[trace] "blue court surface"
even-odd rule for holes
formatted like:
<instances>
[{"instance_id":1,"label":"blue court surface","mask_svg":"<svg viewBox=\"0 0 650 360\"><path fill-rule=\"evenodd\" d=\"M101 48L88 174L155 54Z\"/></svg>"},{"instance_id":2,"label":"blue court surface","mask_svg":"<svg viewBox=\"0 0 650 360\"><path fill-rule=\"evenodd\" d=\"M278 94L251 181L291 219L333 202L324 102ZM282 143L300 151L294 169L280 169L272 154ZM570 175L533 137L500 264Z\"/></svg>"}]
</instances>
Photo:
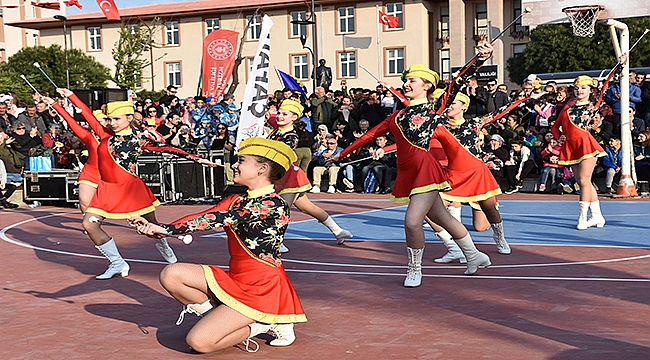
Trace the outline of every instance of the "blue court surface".
<instances>
[{"instance_id":1,"label":"blue court surface","mask_svg":"<svg viewBox=\"0 0 650 360\"><path fill-rule=\"evenodd\" d=\"M578 201L532 201L504 200L499 202L507 239L510 244L543 245L555 245L612 246L642 248L650 248L650 202L612 201L601 201L601 210L607 221L603 229L592 228L582 231L576 229L578 210ZM387 200L376 200L387 204L387 208L383 209L346 214L332 215L340 226L351 231L355 237L348 241L404 241L403 219L406 206L395 207ZM291 222L286 235L287 240L334 240L330 232L315 220ZM472 212L469 206L462 206L462 222L469 229L475 243L493 243L491 229L484 232L472 231ZM425 228L426 242L440 242L430 228ZM347 205L352 205L344 200Z\"/></svg>"}]
</instances>

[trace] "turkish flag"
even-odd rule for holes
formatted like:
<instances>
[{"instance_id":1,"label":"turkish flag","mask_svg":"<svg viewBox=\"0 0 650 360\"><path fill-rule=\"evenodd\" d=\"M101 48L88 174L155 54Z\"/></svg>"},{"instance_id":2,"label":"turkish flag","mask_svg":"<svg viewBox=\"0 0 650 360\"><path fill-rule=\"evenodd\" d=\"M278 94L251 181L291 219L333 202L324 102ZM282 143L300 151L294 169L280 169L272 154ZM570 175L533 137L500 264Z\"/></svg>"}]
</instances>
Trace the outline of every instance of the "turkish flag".
<instances>
[{"instance_id":1,"label":"turkish flag","mask_svg":"<svg viewBox=\"0 0 650 360\"><path fill-rule=\"evenodd\" d=\"M96 0L97 3L104 14L108 20L120 20L120 15L119 10L115 4L114 0Z\"/></svg>"},{"instance_id":2,"label":"turkish flag","mask_svg":"<svg viewBox=\"0 0 650 360\"><path fill-rule=\"evenodd\" d=\"M79 0L71 0L69 1L64 1L64 4L68 7L75 6L79 8L80 10L84 8L83 7L79 2Z\"/></svg>"},{"instance_id":3,"label":"turkish flag","mask_svg":"<svg viewBox=\"0 0 650 360\"><path fill-rule=\"evenodd\" d=\"M38 7L46 9L56 10L60 10L60 4L56 2L37 3L33 2L32 1L32 6Z\"/></svg>"},{"instance_id":4,"label":"turkish flag","mask_svg":"<svg viewBox=\"0 0 650 360\"><path fill-rule=\"evenodd\" d=\"M379 11L379 22L382 24L386 25L390 28L398 28L399 26L399 19L398 17L389 15L381 11Z\"/></svg>"}]
</instances>

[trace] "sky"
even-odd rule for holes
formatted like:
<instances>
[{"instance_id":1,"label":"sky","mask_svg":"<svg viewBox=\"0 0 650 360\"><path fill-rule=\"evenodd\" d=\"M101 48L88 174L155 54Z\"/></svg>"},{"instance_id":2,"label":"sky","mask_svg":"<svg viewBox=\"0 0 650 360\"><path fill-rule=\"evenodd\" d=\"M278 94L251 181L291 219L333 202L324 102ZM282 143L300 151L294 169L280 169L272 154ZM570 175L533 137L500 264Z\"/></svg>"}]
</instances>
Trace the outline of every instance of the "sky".
<instances>
[{"instance_id":1,"label":"sky","mask_svg":"<svg viewBox=\"0 0 650 360\"><path fill-rule=\"evenodd\" d=\"M115 3L118 8L122 8L140 6L144 5L157 4L177 2L185 2L196 1L194 0L115 0ZM95 0L80 0L79 3L83 6L83 10L79 10L76 6L67 7L66 12L68 14L75 14L80 13L95 12L100 10Z\"/></svg>"}]
</instances>

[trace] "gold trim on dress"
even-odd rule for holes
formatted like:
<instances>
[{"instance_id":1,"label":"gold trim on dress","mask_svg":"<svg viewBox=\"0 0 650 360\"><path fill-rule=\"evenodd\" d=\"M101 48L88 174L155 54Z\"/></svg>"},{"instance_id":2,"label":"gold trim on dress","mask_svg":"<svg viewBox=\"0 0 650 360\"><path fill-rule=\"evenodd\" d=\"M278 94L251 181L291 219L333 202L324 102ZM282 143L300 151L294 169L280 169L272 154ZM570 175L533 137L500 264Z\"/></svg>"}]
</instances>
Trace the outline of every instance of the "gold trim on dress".
<instances>
[{"instance_id":1,"label":"gold trim on dress","mask_svg":"<svg viewBox=\"0 0 650 360\"><path fill-rule=\"evenodd\" d=\"M155 211L156 207L160 206L161 204L157 199L150 205L145 208L131 212L125 213L113 213L107 212L101 209L89 207L85 212L88 212L99 215L105 218L112 219L127 219L135 216L139 216L150 213Z\"/></svg>"}]
</instances>

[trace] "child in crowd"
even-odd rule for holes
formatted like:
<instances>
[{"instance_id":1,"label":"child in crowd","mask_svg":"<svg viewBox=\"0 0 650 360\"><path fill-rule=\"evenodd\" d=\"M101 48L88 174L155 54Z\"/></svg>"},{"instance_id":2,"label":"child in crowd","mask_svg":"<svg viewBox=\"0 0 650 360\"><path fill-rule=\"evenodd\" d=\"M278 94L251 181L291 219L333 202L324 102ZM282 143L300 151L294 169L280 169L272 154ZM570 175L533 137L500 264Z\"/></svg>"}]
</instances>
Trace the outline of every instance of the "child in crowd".
<instances>
[{"instance_id":1,"label":"child in crowd","mask_svg":"<svg viewBox=\"0 0 650 360\"><path fill-rule=\"evenodd\" d=\"M615 194L617 189L612 189L613 182L616 175L620 174L622 159L621 140L612 136L609 140L609 146L605 149L606 155L603 159L602 165L605 169L606 173L605 178L605 184L606 186L605 193L610 194Z\"/></svg>"},{"instance_id":2,"label":"child in crowd","mask_svg":"<svg viewBox=\"0 0 650 360\"><path fill-rule=\"evenodd\" d=\"M547 145L540 153L543 160L543 165L538 184L538 192L545 192L547 181L549 177L552 179L551 192L556 192L560 177L561 168L558 163L560 150L560 146L555 138L553 138L552 133Z\"/></svg>"}]
</instances>

